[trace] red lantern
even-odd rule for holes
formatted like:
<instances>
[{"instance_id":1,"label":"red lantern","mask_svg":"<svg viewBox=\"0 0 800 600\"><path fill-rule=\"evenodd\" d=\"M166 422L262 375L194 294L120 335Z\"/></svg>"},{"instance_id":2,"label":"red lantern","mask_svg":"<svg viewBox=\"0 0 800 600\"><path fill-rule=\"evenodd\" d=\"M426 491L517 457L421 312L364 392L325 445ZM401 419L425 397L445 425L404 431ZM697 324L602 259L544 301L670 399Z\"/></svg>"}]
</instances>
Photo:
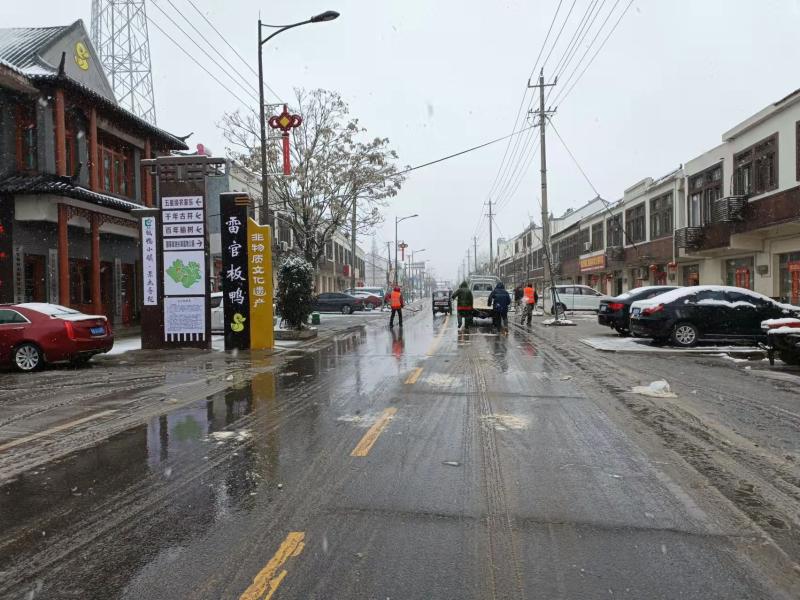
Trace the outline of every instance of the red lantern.
<instances>
[{"instance_id":1,"label":"red lantern","mask_svg":"<svg viewBox=\"0 0 800 600\"><path fill-rule=\"evenodd\" d=\"M651 264L649 267L650 271L655 273L658 269L658 266L655 264Z\"/></svg>"},{"instance_id":2,"label":"red lantern","mask_svg":"<svg viewBox=\"0 0 800 600\"><path fill-rule=\"evenodd\" d=\"M670 271L676 271L678 266L676 262L674 261L670 262L669 262L667 266Z\"/></svg>"},{"instance_id":3,"label":"red lantern","mask_svg":"<svg viewBox=\"0 0 800 600\"><path fill-rule=\"evenodd\" d=\"M290 166L289 139L289 131L294 128L299 126L302 122L302 118L298 115L293 115L289 113L287 105L284 104L283 112L278 115L270 117L268 123L271 128L282 130L283 154L283 171L284 175L289 175L291 171Z\"/></svg>"}]
</instances>

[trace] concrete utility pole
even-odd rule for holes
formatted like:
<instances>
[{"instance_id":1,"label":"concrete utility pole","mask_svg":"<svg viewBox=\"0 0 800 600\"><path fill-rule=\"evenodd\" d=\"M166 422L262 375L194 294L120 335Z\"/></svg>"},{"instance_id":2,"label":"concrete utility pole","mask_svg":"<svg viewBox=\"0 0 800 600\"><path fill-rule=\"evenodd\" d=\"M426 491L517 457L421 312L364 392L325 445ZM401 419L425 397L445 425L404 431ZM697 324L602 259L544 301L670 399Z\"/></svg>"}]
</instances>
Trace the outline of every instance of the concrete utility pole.
<instances>
[{"instance_id":1,"label":"concrete utility pole","mask_svg":"<svg viewBox=\"0 0 800 600\"><path fill-rule=\"evenodd\" d=\"M476 275L478 273L477 252L477 236L475 236L474 239L474 261L475 271Z\"/></svg>"},{"instance_id":2,"label":"concrete utility pole","mask_svg":"<svg viewBox=\"0 0 800 600\"><path fill-rule=\"evenodd\" d=\"M489 211L488 215L489 219L489 235L490 239L489 243L490 249L490 271L494 271L493 264L493 224L492 201L490 200L488 201Z\"/></svg>"},{"instance_id":3,"label":"concrete utility pole","mask_svg":"<svg viewBox=\"0 0 800 600\"><path fill-rule=\"evenodd\" d=\"M391 256L391 242L386 242L387 248L387 265L386 276L387 292L390 285L390 277L392 261Z\"/></svg>"},{"instance_id":4,"label":"concrete utility pole","mask_svg":"<svg viewBox=\"0 0 800 600\"><path fill-rule=\"evenodd\" d=\"M540 104L538 113L539 117L540 139L540 165L541 187L542 240L546 258L545 267L545 288L549 282L554 294L555 290L552 278L552 266L550 258L550 240L547 186L546 151L545 140L545 127L547 116L554 111L545 110L544 88L556 85L557 80L548 84L544 83L543 67L540 71L539 83L534 85L529 82L527 87L539 89ZM553 297L554 302L555 306L555 297Z\"/></svg>"},{"instance_id":5,"label":"concrete utility pole","mask_svg":"<svg viewBox=\"0 0 800 600\"><path fill-rule=\"evenodd\" d=\"M467 269L466 274L467 272L467 278L468 278L470 274L471 264L471 259L470 250L468 247L467 254L467 260L466 265L467 263Z\"/></svg>"},{"instance_id":6,"label":"concrete utility pole","mask_svg":"<svg viewBox=\"0 0 800 600\"><path fill-rule=\"evenodd\" d=\"M350 277L350 288L356 288L356 281L355 266L357 262L356 251L356 232L357 210L357 202L354 197L351 218L351 254ZM364 278L366 274L360 273L360 277Z\"/></svg>"}]
</instances>

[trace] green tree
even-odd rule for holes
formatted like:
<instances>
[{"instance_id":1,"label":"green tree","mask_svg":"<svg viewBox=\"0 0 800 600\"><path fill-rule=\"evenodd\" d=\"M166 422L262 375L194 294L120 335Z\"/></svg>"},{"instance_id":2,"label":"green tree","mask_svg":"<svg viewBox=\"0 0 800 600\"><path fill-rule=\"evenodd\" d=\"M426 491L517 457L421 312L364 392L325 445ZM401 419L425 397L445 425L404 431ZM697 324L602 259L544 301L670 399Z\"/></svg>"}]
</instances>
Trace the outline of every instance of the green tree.
<instances>
[{"instance_id":1,"label":"green tree","mask_svg":"<svg viewBox=\"0 0 800 600\"><path fill-rule=\"evenodd\" d=\"M291 328L300 329L307 320L312 311L314 280L314 270L310 263L300 256L288 256L281 262L278 272L278 286L276 307L284 322Z\"/></svg>"}]
</instances>

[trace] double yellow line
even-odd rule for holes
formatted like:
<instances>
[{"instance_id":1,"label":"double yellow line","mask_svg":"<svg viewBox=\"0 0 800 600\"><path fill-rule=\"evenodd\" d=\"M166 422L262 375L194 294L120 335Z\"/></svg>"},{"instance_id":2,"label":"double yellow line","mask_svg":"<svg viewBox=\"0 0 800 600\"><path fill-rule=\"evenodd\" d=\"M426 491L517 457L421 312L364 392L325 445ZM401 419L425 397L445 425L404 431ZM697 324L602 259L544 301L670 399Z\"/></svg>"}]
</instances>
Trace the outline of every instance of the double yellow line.
<instances>
[{"instance_id":1,"label":"double yellow line","mask_svg":"<svg viewBox=\"0 0 800 600\"><path fill-rule=\"evenodd\" d=\"M302 551L305 545L305 532L290 532L267 564L255 577L252 584L241 595L239 600L270 600L287 574L286 570L281 568L289 558L298 556Z\"/></svg>"}]
</instances>

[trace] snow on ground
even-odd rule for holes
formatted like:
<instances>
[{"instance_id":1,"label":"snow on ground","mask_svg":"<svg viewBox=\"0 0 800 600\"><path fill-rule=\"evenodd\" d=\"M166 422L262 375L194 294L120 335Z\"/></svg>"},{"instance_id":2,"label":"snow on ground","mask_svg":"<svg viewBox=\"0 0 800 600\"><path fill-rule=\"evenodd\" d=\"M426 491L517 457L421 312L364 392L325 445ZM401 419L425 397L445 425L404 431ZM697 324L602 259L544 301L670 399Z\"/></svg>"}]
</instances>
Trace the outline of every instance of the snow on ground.
<instances>
[{"instance_id":1,"label":"snow on ground","mask_svg":"<svg viewBox=\"0 0 800 600\"><path fill-rule=\"evenodd\" d=\"M141 350L141 341L140 337L128 337L115 339L113 348L105 355L118 355L135 350ZM212 350L219 351L224 351L224 336L220 335L212 335Z\"/></svg>"},{"instance_id":2,"label":"snow on ground","mask_svg":"<svg viewBox=\"0 0 800 600\"><path fill-rule=\"evenodd\" d=\"M649 339L626 337L605 336L580 339L581 342L597 350L613 352L642 353L681 354L714 354L731 352L740 353L754 353L763 352L760 348L748 346L698 346L691 348L681 348L669 346L655 346L651 344Z\"/></svg>"}]
</instances>

